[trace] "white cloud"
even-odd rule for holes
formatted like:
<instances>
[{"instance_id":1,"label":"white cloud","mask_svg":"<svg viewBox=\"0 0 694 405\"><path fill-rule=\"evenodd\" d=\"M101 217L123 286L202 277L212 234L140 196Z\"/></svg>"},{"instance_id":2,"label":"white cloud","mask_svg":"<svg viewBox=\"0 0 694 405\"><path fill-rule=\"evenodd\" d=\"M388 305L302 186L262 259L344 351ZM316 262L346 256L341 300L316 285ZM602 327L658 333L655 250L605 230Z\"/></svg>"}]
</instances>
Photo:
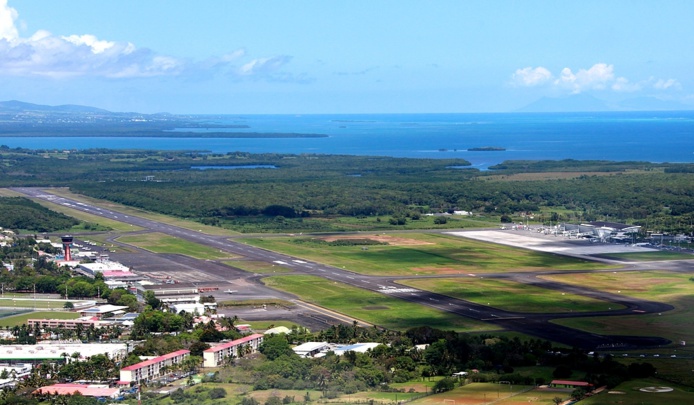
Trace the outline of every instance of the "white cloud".
<instances>
[{"instance_id":1,"label":"white cloud","mask_svg":"<svg viewBox=\"0 0 694 405\"><path fill-rule=\"evenodd\" d=\"M608 84L614 80L613 66L602 63L598 63L587 69L580 69L574 74L569 67L562 69L560 77L553 83L559 87L566 88L575 94L594 89L601 90L606 88Z\"/></svg>"},{"instance_id":2,"label":"white cloud","mask_svg":"<svg viewBox=\"0 0 694 405\"><path fill-rule=\"evenodd\" d=\"M275 56L277 57L265 58L260 58L252 60L241 66L238 70L239 74L244 76L253 75L264 75L271 74L279 69L290 61L291 57L287 56Z\"/></svg>"},{"instance_id":3,"label":"white cloud","mask_svg":"<svg viewBox=\"0 0 694 405\"><path fill-rule=\"evenodd\" d=\"M292 58L284 55L254 59L244 62L246 51L242 48L219 57L212 57L200 62L159 54L147 48L138 48L132 43L105 40L91 34L57 36L45 30L40 30L27 38L20 37L16 24L18 12L7 5L7 0L0 0L0 75L11 76L62 78L84 76L101 77L113 79L188 75L192 77L208 77L218 74L227 74L235 77L272 79L275 74L284 81L290 81L293 76L279 72Z\"/></svg>"},{"instance_id":4,"label":"white cloud","mask_svg":"<svg viewBox=\"0 0 694 405\"><path fill-rule=\"evenodd\" d=\"M557 77L551 71L543 67L528 67L516 70L511 79L512 84L517 86L532 87L547 85L554 89L575 94L593 90L610 90L618 92L634 92L650 88L661 90L679 89L682 85L675 79L657 79L653 78L643 81L632 82L627 78L615 75L613 64L597 63L587 69L581 68L575 72L569 67L563 68Z\"/></svg>"},{"instance_id":5,"label":"white cloud","mask_svg":"<svg viewBox=\"0 0 694 405\"><path fill-rule=\"evenodd\" d=\"M93 35L72 35L68 36L64 36L61 38L77 46L84 45L90 47L92 52L96 54L102 53L106 50L113 47L115 44L114 42L99 40Z\"/></svg>"},{"instance_id":6,"label":"white cloud","mask_svg":"<svg viewBox=\"0 0 694 405\"><path fill-rule=\"evenodd\" d=\"M612 89L619 92L633 92L638 91L642 89L642 85L639 83L632 83L627 79L623 77L618 77L611 86Z\"/></svg>"},{"instance_id":7,"label":"white cloud","mask_svg":"<svg viewBox=\"0 0 694 405\"><path fill-rule=\"evenodd\" d=\"M653 84L653 88L657 89L658 90L677 89L682 88L680 84L677 80L673 79L657 79Z\"/></svg>"},{"instance_id":8,"label":"white cloud","mask_svg":"<svg viewBox=\"0 0 694 405\"><path fill-rule=\"evenodd\" d=\"M16 39L18 36L18 32L15 25L15 22L18 16L18 14L15 9L8 6L7 4L7 0L0 0L0 40L6 40L10 41Z\"/></svg>"},{"instance_id":9,"label":"white cloud","mask_svg":"<svg viewBox=\"0 0 694 405\"><path fill-rule=\"evenodd\" d=\"M550 81L553 76L549 70L541 66L535 68L529 67L518 69L512 76L512 83L519 86L528 86L526 87L541 85Z\"/></svg>"}]
</instances>

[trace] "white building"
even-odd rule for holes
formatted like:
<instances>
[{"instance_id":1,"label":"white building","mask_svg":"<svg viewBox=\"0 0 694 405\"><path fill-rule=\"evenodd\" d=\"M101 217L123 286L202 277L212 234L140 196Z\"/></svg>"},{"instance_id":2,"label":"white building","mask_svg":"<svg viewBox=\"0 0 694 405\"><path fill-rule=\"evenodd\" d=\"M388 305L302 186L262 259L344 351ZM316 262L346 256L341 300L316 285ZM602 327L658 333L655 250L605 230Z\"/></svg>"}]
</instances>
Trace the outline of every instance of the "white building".
<instances>
[{"instance_id":1,"label":"white building","mask_svg":"<svg viewBox=\"0 0 694 405\"><path fill-rule=\"evenodd\" d=\"M326 342L307 342L293 348L292 350L298 355L302 357L313 357L319 353L331 349L331 345Z\"/></svg>"},{"instance_id":2,"label":"white building","mask_svg":"<svg viewBox=\"0 0 694 405\"><path fill-rule=\"evenodd\" d=\"M81 263L77 266L76 270L81 272L92 278L98 273L101 273L111 271L116 271L129 272L129 267L117 262L109 261L104 260L93 263Z\"/></svg>"},{"instance_id":3,"label":"white building","mask_svg":"<svg viewBox=\"0 0 694 405\"><path fill-rule=\"evenodd\" d=\"M379 343L357 343L350 345L338 346L333 350L336 355L342 355L347 352L352 351L358 353L365 353L372 349L383 344Z\"/></svg>"},{"instance_id":4,"label":"white building","mask_svg":"<svg viewBox=\"0 0 694 405\"><path fill-rule=\"evenodd\" d=\"M104 354L110 358L116 360L120 360L126 356L126 344L122 343L94 344L86 344L70 342L52 341L43 341L33 345L0 345L0 362L7 363L39 363L45 360L61 361L68 360L73 360L82 361L89 357L99 354ZM77 352L77 357L71 357Z\"/></svg>"},{"instance_id":5,"label":"white building","mask_svg":"<svg viewBox=\"0 0 694 405\"><path fill-rule=\"evenodd\" d=\"M217 367L222 364L225 358L235 357L239 357L239 351L242 347L244 348L248 347L251 353L256 352L263 341L264 336L261 334L254 334L235 340L215 346L205 350L203 353L204 367Z\"/></svg>"},{"instance_id":6,"label":"white building","mask_svg":"<svg viewBox=\"0 0 694 405\"><path fill-rule=\"evenodd\" d=\"M170 367L174 365L182 363L190 354L190 350L181 350L170 353L120 369L120 382L137 382L150 380L158 377L162 375L164 371L164 367Z\"/></svg>"}]
</instances>

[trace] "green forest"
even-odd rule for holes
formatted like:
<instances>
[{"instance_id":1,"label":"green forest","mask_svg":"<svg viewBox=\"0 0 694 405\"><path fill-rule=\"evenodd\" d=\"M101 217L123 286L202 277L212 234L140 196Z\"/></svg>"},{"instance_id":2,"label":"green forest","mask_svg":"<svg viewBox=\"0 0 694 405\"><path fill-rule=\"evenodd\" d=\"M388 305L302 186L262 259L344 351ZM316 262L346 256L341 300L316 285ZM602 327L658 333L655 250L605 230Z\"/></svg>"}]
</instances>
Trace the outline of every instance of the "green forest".
<instances>
[{"instance_id":1,"label":"green forest","mask_svg":"<svg viewBox=\"0 0 694 405\"><path fill-rule=\"evenodd\" d=\"M418 159L362 156L258 154L239 152L220 154L185 151L93 150L75 151L29 150L1 146L0 151L0 186L63 186L81 194L241 231L318 231L341 230L334 226L335 221L368 218L374 230L386 225L404 225L422 221L422 214L468 211L495 221L519 218L530 212L539 221L582 221L603 220L636 224L655 232L691 233L694 220L694 164L560 160L556 161L508 161L483 172L469 167L469 163L459 159Z\"/></svg>"}]
</instances>

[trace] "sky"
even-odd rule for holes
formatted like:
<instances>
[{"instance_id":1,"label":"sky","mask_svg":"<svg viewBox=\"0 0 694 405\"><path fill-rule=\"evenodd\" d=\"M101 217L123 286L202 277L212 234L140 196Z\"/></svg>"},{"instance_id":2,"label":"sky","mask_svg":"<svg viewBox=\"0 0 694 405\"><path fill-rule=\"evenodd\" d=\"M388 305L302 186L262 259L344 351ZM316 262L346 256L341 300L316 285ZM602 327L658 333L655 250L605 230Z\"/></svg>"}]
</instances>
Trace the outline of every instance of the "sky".
<instances>
[{"instance_id":1,"label":"sky","mask_svg":"<svg viewBox=\"0 0 694 405\"><path fill-rule=\"evenodd\" d=\"M0 100L16 100L47 105L82 104L111 110L147 113L206 114L457 113L515 111L543 97L559 98L586 94L610 102L642 98L659 99L694 110L694 1L598 0L569 1L373 0L331 1L191 0L0 0Z\"/></svg>"}]
</instances>

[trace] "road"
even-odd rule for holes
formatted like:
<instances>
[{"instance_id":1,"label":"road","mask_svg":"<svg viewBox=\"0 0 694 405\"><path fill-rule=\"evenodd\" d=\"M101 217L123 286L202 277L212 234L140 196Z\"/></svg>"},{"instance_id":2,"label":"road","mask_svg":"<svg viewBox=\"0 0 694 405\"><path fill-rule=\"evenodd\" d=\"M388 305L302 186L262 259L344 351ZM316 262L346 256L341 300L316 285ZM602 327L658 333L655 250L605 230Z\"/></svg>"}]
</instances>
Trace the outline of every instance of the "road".
<instances>
[{"instance_id":1,"label":"road","mask_svg":"<svg viewBox=\"0 0 694 405\"><path fill-rule=\"evenodd\" d=\"M255 261L270 263L288 268L297 273L317 276L433 308L465 317L494 324L510 330L588 350L612 348L616 349L643 348L669 344L668 340L657 337L605 336L585 332L551 323L551 319L660 313L674 309L670 305L627 297L622 295L590 290L565 284L538 279L536 275L553 273L514 273L484 274L489 278L505 278L522 283L531 283L544 288L555 289L581 295L585 295L624 306L621 310L597 312L541 313L520 313L506 311L443 295L399 285L395 280L402 277L383 277L362 275L335 267L294 257L239 243L222 236L215 236L119 212L59 196L39 188L13 188L13 190L29 197L48 201L95 215L134 225L150 231L169 235L207 246ZM640 263L626 267L620 271L655 268L653 263ZM250 283L259 285L258 277L239 272L236 276L245 278ZM410 280L418 276L407 276ZM559 274L569 274L566 270ZM662 262L657 266L662 269ZM470 277L464 274L459 277Z\"/></svg>"}]
</instances>

